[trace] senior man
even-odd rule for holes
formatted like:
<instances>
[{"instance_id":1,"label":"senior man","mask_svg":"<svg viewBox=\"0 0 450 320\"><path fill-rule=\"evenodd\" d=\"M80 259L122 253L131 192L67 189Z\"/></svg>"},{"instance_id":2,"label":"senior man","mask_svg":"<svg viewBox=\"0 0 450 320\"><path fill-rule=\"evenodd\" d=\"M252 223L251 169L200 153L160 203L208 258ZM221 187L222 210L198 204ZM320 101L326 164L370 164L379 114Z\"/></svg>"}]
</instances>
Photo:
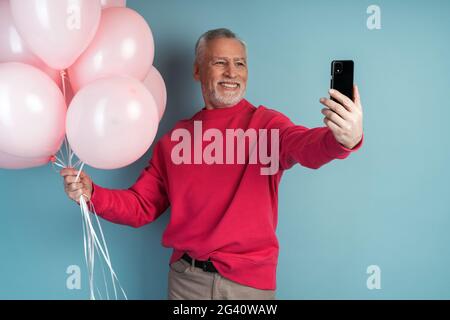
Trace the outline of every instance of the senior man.
<instances>
[{"instance_id":1,"label":"senior man","mask_svg":"<svg viewBox=\"0 0 450 320\"><path fill-rule=\"evenodd\" d=\"M354 86L354 101L334 90L329 93L336 101L321 97L325 126L310 129L293 123L282 113L262 106L256 107L244 99L248 76L246 44L228 29L216 29L203 33L195 46L194 79L200 82L205 106L189 119L179 121L174 128L156 143L151 160L134 184L126 190L107 189L93 183L89 176L82 171L80 182L75 182L77 171L73 169L63 169L65 190L69 197L77 202L82 194L86 195L94 206L98 215L111 222L138 227L151 223L171 206L171 216L162 239L163 246L174 248L169 264L168 299L275 299L279 245L276 235L278 208L278 186L283 172L297 163L314 170L335 159L343 159L363 145L363 116L358 88Z\"/></svg>"}]
</instances>

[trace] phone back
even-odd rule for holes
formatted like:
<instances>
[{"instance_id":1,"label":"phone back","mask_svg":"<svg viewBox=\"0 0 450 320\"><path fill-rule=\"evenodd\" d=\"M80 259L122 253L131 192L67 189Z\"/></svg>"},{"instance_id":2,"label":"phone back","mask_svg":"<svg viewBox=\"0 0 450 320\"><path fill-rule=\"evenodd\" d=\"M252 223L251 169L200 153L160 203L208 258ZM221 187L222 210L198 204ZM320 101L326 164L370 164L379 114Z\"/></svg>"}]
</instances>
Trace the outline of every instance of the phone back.
<instances>
[{"instance_id":1,"label":"phone back","mask_svg":"<svg viewBox=\"0 0 450 320\"><path fill-rule=\"evenodd\" d=\"M354 66L354 62L351 60L334 60L331 64L331 83L330 87L337 90L348 97L353 100L353 88Z\"/></svg>"}]
</instances>

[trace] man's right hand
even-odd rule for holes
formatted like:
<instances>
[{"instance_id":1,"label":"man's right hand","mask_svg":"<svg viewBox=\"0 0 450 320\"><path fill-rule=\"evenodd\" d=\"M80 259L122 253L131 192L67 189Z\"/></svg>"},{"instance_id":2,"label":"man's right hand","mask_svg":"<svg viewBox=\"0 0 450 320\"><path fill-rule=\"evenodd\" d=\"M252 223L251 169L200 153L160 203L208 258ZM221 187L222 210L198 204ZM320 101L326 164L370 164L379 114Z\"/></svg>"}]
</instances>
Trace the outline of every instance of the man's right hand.
<instances>
[{"instance_id":1,"label":"man's right hand","mask_svg":"<svg viewBox=\"0 0 450 320\"><path fill-rule=\"evenodd\" d=\"M79 204L80 197L84 194L87 198L86 201L89 201L91 199L93 188L93 184L91 178L86 174L82 171L80 174L78 181L76 181L77 173L78 175L78 170L71 168L65 168L60 171L60 175L64 178L64 187L65 191L69 198L75 201Z\"/></svg>"}]
</instances>

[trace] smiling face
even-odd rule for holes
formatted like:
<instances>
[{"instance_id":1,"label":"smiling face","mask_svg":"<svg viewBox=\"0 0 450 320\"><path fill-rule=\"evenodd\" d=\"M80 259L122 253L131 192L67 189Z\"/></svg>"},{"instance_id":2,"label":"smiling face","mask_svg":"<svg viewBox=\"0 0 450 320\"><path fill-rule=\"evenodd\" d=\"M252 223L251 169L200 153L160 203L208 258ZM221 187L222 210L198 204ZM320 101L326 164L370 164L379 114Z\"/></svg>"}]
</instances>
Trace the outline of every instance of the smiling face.
<instances>
[{"instance_id":1,"label":"smiling face","mask_svg":"<svg viewBox=\"0 0 450 320\"><path fill-rule=\"evenodd\" d=\"M230 107L238 103L243 98L245 94L248 75L246 50L244 46L239 40L231 38L218 38L209 41L204 44L199 54L199 59L194 65L194 79L201 82L202 92L206 108L209 109Z\"/></svg>"}]
</instances>

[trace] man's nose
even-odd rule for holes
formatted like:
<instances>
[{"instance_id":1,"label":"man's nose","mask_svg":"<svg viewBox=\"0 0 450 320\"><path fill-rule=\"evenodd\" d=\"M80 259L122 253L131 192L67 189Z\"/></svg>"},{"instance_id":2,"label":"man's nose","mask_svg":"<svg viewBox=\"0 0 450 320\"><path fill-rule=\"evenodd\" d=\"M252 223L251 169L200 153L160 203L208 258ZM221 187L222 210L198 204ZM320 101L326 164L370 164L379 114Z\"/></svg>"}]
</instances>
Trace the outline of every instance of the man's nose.
<instances>
[{"instance_id":1,"label":"man's nose","mask_svg":"<svg viewBox=\"0 0 450 320\"><path fill-rule=\"evenodd\" d=\"M230 78L235 78L237 76L237 72L235 71L237 71L234 65L233 64L229 64L226 69L224 73L224 75Z\"/></svg>"}]
</instances>

